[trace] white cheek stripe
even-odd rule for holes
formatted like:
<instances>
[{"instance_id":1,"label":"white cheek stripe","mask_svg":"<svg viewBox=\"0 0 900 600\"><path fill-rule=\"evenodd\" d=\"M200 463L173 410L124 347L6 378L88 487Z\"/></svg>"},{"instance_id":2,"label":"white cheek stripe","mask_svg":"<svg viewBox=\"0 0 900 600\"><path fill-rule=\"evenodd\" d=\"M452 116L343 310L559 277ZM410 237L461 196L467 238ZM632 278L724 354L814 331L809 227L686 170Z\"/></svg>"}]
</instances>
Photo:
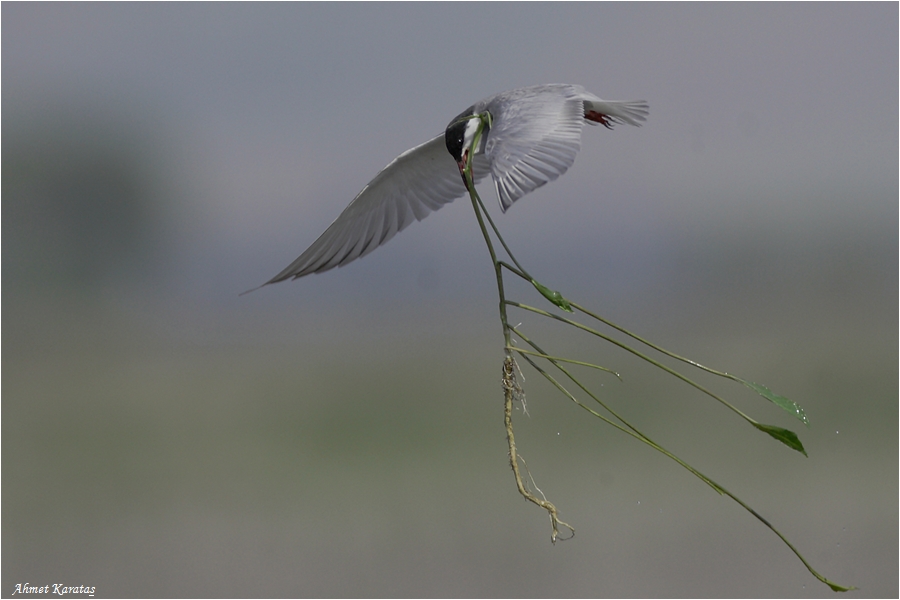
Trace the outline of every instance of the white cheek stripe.
<instances>
[{"instance_id":1,"label":"white cheek stripe","mask_svg":"<svg viewBox=\"0 0 900 600\"><path fill-rule=\"evenodd\" d=\"M480 118L472 118L468 120L464 134L464 148L471 148L477 131L481 123ZM481 152L479 148L473 148L473 152L477 154ZM483 147L483 143L480 145Z\"/></svg>"}]
</instances>

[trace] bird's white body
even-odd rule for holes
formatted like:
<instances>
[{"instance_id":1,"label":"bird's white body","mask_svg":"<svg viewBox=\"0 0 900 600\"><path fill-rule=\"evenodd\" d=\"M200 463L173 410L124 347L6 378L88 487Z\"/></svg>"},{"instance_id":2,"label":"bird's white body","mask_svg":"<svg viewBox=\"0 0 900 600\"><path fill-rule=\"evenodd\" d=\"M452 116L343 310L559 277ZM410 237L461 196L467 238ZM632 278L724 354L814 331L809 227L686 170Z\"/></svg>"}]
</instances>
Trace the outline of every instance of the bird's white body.
<instances>
[{"instance_id":1,"label":"bird's white body","mask_svg":"<svg viewBox=\"0 0 900 600\"><path fill-rule=\"evenodd\" d=\"M475 183L491 173L503 212L518 199L562 174L572 165L580 147L583 123L602 124L609 128L617 122L640 126L648 114L647 103L642 101L619 102L602 100L577 85L551 84L516 89L491 96L475 104L453 120L445 133L403 153L386 166L356 197L330 226L302 255L267 283L273 283L342 266L372 251L409 225L466 193L458 166L448 150L450 129L462 119L487 112L491 114L491 126L479 148L474 148L473 177ZM469 119L461 127L461 132L476 119Z\"/></svg>"}]
</instances>

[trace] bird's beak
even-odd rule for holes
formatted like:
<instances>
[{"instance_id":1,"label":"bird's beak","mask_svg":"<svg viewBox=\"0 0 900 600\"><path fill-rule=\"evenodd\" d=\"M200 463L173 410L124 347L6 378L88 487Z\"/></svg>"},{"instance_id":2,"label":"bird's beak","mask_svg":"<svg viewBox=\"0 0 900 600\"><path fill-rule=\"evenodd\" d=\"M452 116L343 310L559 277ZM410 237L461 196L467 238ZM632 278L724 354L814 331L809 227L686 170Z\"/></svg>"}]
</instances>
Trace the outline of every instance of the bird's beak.
<instances>
[{"instance_id":1,"label":"bird's beak","mask_svg":"<svg viewBox=\"0 0 900 600\"><path fill-rule=\"evenodd\" d=\"M468 192L469 188L468 179L466 176L466 171L468 164L468 159L470 150L468 148L463 151L461 158L458 162L458 167L465 186Z\"/></svg>"}]
</instances>

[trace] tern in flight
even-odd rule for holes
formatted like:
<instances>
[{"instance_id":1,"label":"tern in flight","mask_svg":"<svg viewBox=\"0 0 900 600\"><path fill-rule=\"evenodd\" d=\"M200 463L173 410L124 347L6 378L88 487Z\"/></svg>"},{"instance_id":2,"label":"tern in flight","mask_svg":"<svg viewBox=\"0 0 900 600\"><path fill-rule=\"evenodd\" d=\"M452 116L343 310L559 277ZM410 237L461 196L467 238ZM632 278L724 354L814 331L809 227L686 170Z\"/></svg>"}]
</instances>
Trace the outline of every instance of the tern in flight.
<instances>
[{"instance_id":1,"label":"tern in flight","mask_svg":"<svg viewBox=\"0 0 900 600\"><path fill-rule=\"evenodd\" d=\"M344 266L383 245L398 232L467 192L464 170L471 157L473 182L478 182L490 172L503 213L521 197L563 174L573 163L580 148L582 126L585 122L610 128L619 122L639 126L648 116L648 104L643 101L604 101L576 84L548 84L516 89L491 96L473 105L452 120L444 133L401 154L375 176L316 241L293 262L264 285Z\"/></svg>"}]
</instances>

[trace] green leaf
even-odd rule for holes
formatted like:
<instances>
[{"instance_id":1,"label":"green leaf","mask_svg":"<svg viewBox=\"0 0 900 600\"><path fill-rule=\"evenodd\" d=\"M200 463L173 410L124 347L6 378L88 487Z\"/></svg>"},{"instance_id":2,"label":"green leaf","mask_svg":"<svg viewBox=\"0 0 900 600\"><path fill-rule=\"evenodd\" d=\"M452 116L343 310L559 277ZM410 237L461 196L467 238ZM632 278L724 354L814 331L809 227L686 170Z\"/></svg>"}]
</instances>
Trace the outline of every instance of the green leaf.
<instances>
[{"instance_id":1,"label":"green leaf","mask_svg":"<svg viewBox=\"0 0 900 600\"><path fill-rule=\"evenodd\" d=\"M809 421L804 411L798 404L787 398L776 394L763 385L752 382L741 380L744 385L755 391L763 397L784 409L786 411L796 417L809 428Z\"/></svg>"},{"instance_id":2,"label":"green leaf","mask_svg":"<svg viewBox=\"0 0 900 600\"><path fill-rule=\"evenodd\" d=\"M538 291L553 304L565 311L572 313L574 312L568 300L563 297L560 292L552 290L532 279L531 282Z\"/></svg>"},{"instance_id":3,"label":"green leaf","mask_svg":"<svg viewBox=\"0 0 900 600\"><path fill-rule=\"evenodd\" d=\"M805 456L808 456L804 448L797 435L791 431L780 427L753 422L753 425L758 429L767 433L774 438L791 448L801 453Z\"/></svg>"},{"instance_id":4,"label":"green leaf","mask_svg":"<svg viewBox=\"0 0 900 600\"><path fill-rule=\"evenodd\" d=\"M819 576L818 578L828 585L834 592L846 592L858 589L853 586L843 586L827 579L823 577Z\"/></svg>"}]
</instances>

